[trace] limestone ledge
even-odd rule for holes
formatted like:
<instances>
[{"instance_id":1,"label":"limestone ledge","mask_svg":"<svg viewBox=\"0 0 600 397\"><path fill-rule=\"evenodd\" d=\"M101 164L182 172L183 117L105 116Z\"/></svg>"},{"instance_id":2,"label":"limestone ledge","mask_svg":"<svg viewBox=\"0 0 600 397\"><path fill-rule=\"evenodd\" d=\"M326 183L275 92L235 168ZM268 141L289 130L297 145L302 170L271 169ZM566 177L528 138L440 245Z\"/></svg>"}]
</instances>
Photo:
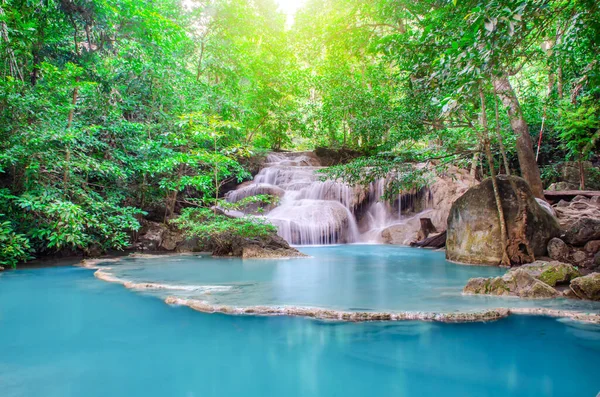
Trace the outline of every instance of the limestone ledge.
<instances>
[{"instance_id":1,"label":"limestone ledge","mask_svg":"<svg viewBox=\"0 0 600 397\"><path fill-rule=\"evenodd\" d=\"M218 313L236 315L283 316L298 316L326 320L356 322L387 321L426 321L448 323L460 323L493 321L507 317L512 314L519 315L531 315L573 319L577 321L600 324L600 314L577 312L553 309L541 308L500 308L477 312L449 313L419 312L355 312L316 308L288 306L260 306L238 307L223 305L213 305L199 300L185 299L170 296L165 299L165 303L172 305L179 305L186 306L203 313Z\"/></svg>"}]
</instances>

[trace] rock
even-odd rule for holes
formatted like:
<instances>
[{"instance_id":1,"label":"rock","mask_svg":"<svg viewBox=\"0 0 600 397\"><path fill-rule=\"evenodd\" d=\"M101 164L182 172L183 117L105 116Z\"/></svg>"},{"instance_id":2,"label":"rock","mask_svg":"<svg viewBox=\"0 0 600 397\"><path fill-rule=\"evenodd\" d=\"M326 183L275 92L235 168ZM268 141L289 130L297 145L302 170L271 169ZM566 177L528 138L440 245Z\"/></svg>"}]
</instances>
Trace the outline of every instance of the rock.
<instances>
[{"instance_id":1,"label":"rock","mask_svg":"<svg viewBox=\"0 0 600 397\"><path fill-rule=\"evenodd\" d=\"M446 251L447 259L464 263L497 265L501 263L503 250L496 204L493 192L492 181L488 178L478 185L471 188L453 204L448 220ZM531 255L527 255L525 243L529 245L532 254L537 257L546 255L548 240L561 234L557 220L539 205L526 182L522 178L500 175L497 179L509 236L509 257L513 263L526 263L532 259ZM513 190L511 180L515 185L518 195ZM524 228L522 219L526 220ZM522 209L519 205L523 201Z\"/></svg>"},{"instance_id":2,"label":"rock","mask_svg":"<svg viewBox=\"0 0 600 397\"><path fill-rule=\"evenodd\" d=\"M580 179L580 164L577 162L563 162L557 166L557 169L560 174L561 181L573 186L579 187ZM593 168L593 164L589 161L584 161L583 164L584 175L589 185L590 181L590 175Z\"/></svg>"},{"instance_id":3,"label":"rock","mask_svg":"<svg viewBox=\"0 0 600 397\"><path fill-rule=\"evenodd\" d=\"M569 202L562 200L553 207L557 215L560 224L564 229L568 229L574 226L579 221L584 218L600 219L600 206L597 201L600 197L595 196L590 199L582 196L577 196L577 201L573 201Z\"/></svg>"},{"instance_id":4,"label":"rock","mask_svg":"<svg viewBox=\"0 0 600 397\"><path fill-rule=\"evenodd\" d=\"M547 212L554 217L556 217L556 212L548 202L542 199L536 198L535 199L542 208Z\"/></svg>"},{"instance_id":5,"label":"rock","mask_svg":"<svg viewBox=\"0 0 600 397\"><path fill-rule=\"evenodd\" d=\"M239 201L245 198L258 195L270 195L276 197L281 197L285 194L284 190L276 186L270 184L262 183L258 183L246 182L242 184L235 190L228 192L226 196L227 200L234 203Z\"/></svg>"},{"instance_id":6,"label":"rock","mask_svg":"<svg viewBox=\"0 0 600 397\"><path fill-rule=\"evenodd\" d=\"M559 182L555 183L552 183L547 189L547 190L552 191L563 191L574 190L578 189L579 185L566 182Z\"/></svg>"},{"instance_id":7,"label":"rock","mask_svg":"<svg viewBox=\"0 0 600 397\"><path fill-rule=\"evenodd\" d=\"M305 255L294 249L290 248L285 249L283 248L272 249L267 247L262 247L258 245L250 245L242 248L242 258L247 259L289 258L290 257L305 257Z\"/></svg>"},{"instance_id":8,"label":"rock","mask_svg":"<svg viewBox=\"0 0 600 397\"><path fill-rule=\"evenodd\" d=\"M545 261L537 261L531 264L523 265L517 268L515 268L528 273L535 278L547 284L552 287L559 285L568 285L571 280L581 276L581 273L573 266L569 264L556 261L547 262ZM516 270L511 270L512 272Z\"/></svg>"},{"instance_id":9,"label":"rock","mask_svg":"<svg viewBox=\"0 0 600 397\"><path fill-rule=\"evenodd\" d=\"M0 266L0 272L4 271L6 269L4 267Z\"/></svg>"},{"instance_id":10,"label":"rock","mask_svg":"<svg viewBox=\"0 0 600 397\"><path fill-rule=\"evenodd\" d=\"M600 239L600 219L585 218L581 218L572 225L567 231L564 236L564 241L575 246L584 246L587 242Z\"/></svg>"},{"instance_id":11,"label":"rock","mask_svg":"<svg viewBox=\"0 0 600 397\"><path fill-rule=\"evenodd\" d=\"M420 229L417 234L417 238L416 236L417 241L420 241L426 238L432 233L437 233L437 230L433 224L430 218L420 218Z\"/></svg>"},{"instance_id":12,"label":"rock","mask_svg":"<svg viewBox=\"0 0 600 397\"><path fill-rule=\"evenodd\" d=\"M223 256L238 256L247 259L274 258L305 257L307 256L291 246L282 238L276 234L254 239L238 239L236 243L232 244L229 252L213 252L214 255Z\"/></svg>"},{"instance_id":13,"label":"rock","mask_svg":"<svg viewBox=\"0 0 600 397\"><path fill-rule=\"evenodd\" d=\"M577 296L582 299L595 300L600 300L600 273L591 273L589 275L577 278L571 281L570 287Z\"/></svg>"},{"instance_id":14,"label":"rock","mask_svg":"<svg viewBox=\"0 0 600 397\"><path fill-rule=\"evenodd\" d=\"M538 299L552 298L559 296L559 292L547 284L535 278L525 270L519 269L507 272L503 277L489 278L478 278L470 279L464 289L462 293L471 294L504 295Z\"/></svg>"},{"instance_id":15,"label":"rock","mask_svg":"<svg viewBox=\"0 0 600 397\"><path fill-rule=\"evenodd\" d=\"M162 241L163 235L167 229L167 226L161 223L149 221L144 221L141 228L136 241L134 245L135 248L144 251L158 251L160 247Z\"/></svg>"},{"instance_id":16,"label":"rock","mask_svg":"<svg viewBox=\"0 0 600 397\"><path fill-rule=\"evenodd\" d=\"M91 244L91 245L87 247L84 249L84 253L86 257L95 258L99 257L105 253L105 252L100 245L96 244Z\"/></svg>"},{"instance_id":17,"label":"rock","mask_svg":"<svg viewBox=\"0 0 600 397\"><path fill-rule=\"evenodd\" d=\"M585 251L590 254L595 254L600 251L600 240L593 240L587 242L584 247L584 251Z\"/></svg>"},{"instance_id":18,"label":"rock","mask_svg":"<svg viewBox=\"0 0 600 397\"><path fill-rule=\"evenodd\" d=\"M587 255L585 252L577 250L572 253L572 261L577 264L580 264L588 259Z\"/></svg>"},{"instance_id":19,"label":"rock","mask_svg":"<svg viewBox=\"0 0 600 397\"><path fill-rule=\"evenodd\" d=\"M170 227L164 231L160 245L160 248L168 251L172 251L176 250L181 243L185 240L184 234L180 230Z\"/></svg>"},{"instance_id":20,"label":"rock","mask_svg":"<svg viewBox=\"0 0 600 397\"><path fill-rule=\"evenodd\" d=\"M600 252L599 252L595 254L593 260L593 264L595 267L599 267L600 265Z\"/></svg>"},{"instance_id":21,"label":"rock","mask_svg":"<svg viewBox=\"0 0 600 397\"><path fill-rule=\"evenodd\" d=\"M406 218L396 224L387 227L382 230L381 235L383 242L390 244L405 245L409 245L417 240L417 234L421 228L420 219L425 217L430 219L434 227L438 230L446 230L448 217L452 204L468 190L476 181L470 175L468 171L454 166L450 166L442 173L437 173L435 180L426 190L425 202L420 207L421 212L413 217Z\"/></svg>"},{"instance_id":22,"label":"rock","mask_svg":"<svg viewBox=\"0 0 600 397\"><path fill-rule=\"evenodd\" d=\"M400 223L392 225L386 228L381 232L381 236L384 242L388 244L403 245L410 245L410 243L414 242L416 234L420 227L420 221L418 216L405 219Z\"/></svg>"},{"instance_id":23,"label":"rock","mask_svg":"<svg viewBox=\"0 0 600 397\"><path fill-rule=\"evenodd\" d=\"M550 240L547 247L548 255L551 258L557 260L566 260L569 255L569 248L566 243L559 238L555 237Z\"/></svg>"}]
</instances>

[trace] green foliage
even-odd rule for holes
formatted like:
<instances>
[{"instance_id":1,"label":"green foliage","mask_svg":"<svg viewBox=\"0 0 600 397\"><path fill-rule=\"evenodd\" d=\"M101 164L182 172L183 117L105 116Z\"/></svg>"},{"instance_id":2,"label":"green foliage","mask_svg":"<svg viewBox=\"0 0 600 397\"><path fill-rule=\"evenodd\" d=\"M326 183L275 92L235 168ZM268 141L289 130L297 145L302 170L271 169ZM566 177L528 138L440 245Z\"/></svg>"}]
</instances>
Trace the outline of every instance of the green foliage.
<instances>
[{"instance_id":1,"label":"green foliage","mask_svg":"<svg viewBox=\"0 0 600 397\"><path fill-rule=\"evenodd\" d=\"M185 208L179 217L171 222L184 232L187 237L194 238L198 238L203 242L214 248L216 252L230 252L232 247L241 239L250 238L254 239L268 236L276 233L276 228L263 218L251 216L233 218L208 208Z\"/></svg>"},{"instance_id":2,"label":"green foliage","mask_svg":"<svg viewBox=\"0 0 600 397\"><path fill-rule=\"evenodd\" d=\"M539 161L544 166L564 159L564 149L577 158L592 158L597 148L600 83L598 4L592 0L564 1L510 1L308 0L289 28L273 0L226 0L192 1L183 6L179 0L4 1L0 6L0 198L9 236L26 236L33 256L64 250L86 251L127 247L142 215L165 220L175 217L183 207L196 204L204 206L224 205L219 201L224 185L251 177L243 165L256 153L277 149L311 149L317 146L354 149L368 157L323 172L325 177L365 184L385 176L389 195L426 185L431 167L419 170L407 163L434 160L440 166L450 163L468 167L481 148L481 137L496 149L502 139L514 167L516 136L502 103L496 120L494 78L509 76L532 134L544 131ZM245 236L248 228L267 228L256 219L236 221L218 218L200 209L196 218L225 231L228 224ZM481 103L487 104L488 129L498 133L482 136Z\"/></svg>"},{"instance_id":3,"label":"green foliage","mask_svg":"<svg viewBox=\"0 0 600 397\"><path fill-rule=\"evenodd\" d=\"M0 213L0 265L13 267L15 269L18 263L31 259L31 249L29 240L26 236L15 232L10 221L1 221L4 215Z\"/></svg>"},{"instance_id":4,"label":"green foliage","mask_svg":"<svg viewBox=\"0 0 600 397\"><path fill-rule=\"evenodd\" d=\"M557 127L560 132L560 138L565 146L568 150L571 157L580 160L587 160L591 150L595 147L592 140L600 128L600 106L589 98L584 98L581 103L576 105L568 104L564 107L559 123Z\"/></svg>"}]
</instances>

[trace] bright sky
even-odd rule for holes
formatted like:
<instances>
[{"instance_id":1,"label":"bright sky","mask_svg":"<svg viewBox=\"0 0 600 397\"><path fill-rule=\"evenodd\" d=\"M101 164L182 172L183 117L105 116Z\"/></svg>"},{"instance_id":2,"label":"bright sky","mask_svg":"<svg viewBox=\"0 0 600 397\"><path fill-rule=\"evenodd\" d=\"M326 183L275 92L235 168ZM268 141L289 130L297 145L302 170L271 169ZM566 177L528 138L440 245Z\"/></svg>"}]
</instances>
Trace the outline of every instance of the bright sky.
<instances>
[{"instance_id":1,"label":"bright sky","mask_svg":"<svg viewBox=\"0 0 600 397\"><path fill-rule=\"evenodd\" d=\"M304 4L306 0L275 0L276 2L279 6L282 11L288 15L288 20L293 20L293 17L296 11Z\"/></svg>"}]
</instances>

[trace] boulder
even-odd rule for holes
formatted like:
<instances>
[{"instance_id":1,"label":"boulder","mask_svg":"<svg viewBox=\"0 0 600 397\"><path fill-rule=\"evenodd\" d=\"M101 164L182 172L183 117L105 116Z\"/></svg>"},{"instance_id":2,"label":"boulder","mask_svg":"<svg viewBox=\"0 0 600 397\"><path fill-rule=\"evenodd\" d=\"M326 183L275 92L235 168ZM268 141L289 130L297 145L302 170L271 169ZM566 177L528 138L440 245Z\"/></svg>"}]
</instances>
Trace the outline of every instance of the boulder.
<instances>
[{"instance_id":1,"label":"boulder","mask_svg":"<svg viewBox=\"0 0 600 397\"><path fill-rule=\"evenodd\" d=\"M584 251L585 251L590 254L595 254L600 251L600 240L593 240L587 242L584 247Z\"/></svg>"},{"instance_id":2,"label":"boulder","mask_svg":"<svg viewBox=\"0 0 600 397\"><path fill-rule=\"evenodd\" d=\"M168 251L172 251L176 250L181 243L185 240L184 234L180 230L170 227L163 233L162 239L160 244L160 248Z\"/></svg>"},{"instance_id":3,"label":"boulder","mask_svg":"<svg viewBox=\"0 0 600 397\"><path fill-rule=\"evenodd\" d=\"M503 250L497 209L493 191L492 180L488 178L476 186L472 187L453 204L448 219L446 250L447 259L463 263L497 265L501 263ZM560 227L557 220L539 205L525 180L520 177L499 175L497 179L509 237L508 254L512 263L526 263L533 260L532 256L538 257L546 255L548 241L560 234Z\"/></svg>"},{"instance_id":4,"label":"boulder","mask_svg":"<svg viewBox=\"0 0 600 397\"><path fill-rule=\"evenodd\" d=\"M569 244L577 246L584 246L587 242L600 239L600 219L588 218L581 218L570 227L565 234L563 239Z\"/></svg>"},{"instance_id":5,"label":"boulder","mask_svg":"<svg viewBox=\"0 0 600 397\"><path fill-rule=\"evenodd\" d=\"M563 162L557 166L561 181L566 183L571 186L576 186L576 188L579 188L580 180L580 166L579 162ZM589 161L583 161L582 167L584 171L584 175L586 180L586 185L591 185L588 187L596 187L590 177L593 171L593 164Z\"/></svg>"},{"instance_id":6,"label":"boulder","mask_svg":"<svg viewBox=\"0 0 600 397\"><path fill-rule=\"evenodd\" d=\"M577 250L573 252L571 256L572 260L573 263L580 264L586 261L588 258L587 254L583 251Z\"/></svg>"},{"instance_id":7,"label":"boulder","mask_svg":"<svg viewBox=\"0 0 600 397\"><path fill-rule=\"evenodd\" d=\"M551 258L557 260L568 260L570 250L566 243L559 238L555 237L550 240L547 247L548 255Z\"/></svg>"},{"instance_id":8,"label":"boulder","mask_svg":"<svg viewBox=\"0 0 600 397\"><path fill-rule=\"evenodd\" d=\"M160 250L161 243L163 238L163 235L168 228L165 224L160 223L151 221L144 221L140 230L138 236L134 245L134 248L144 251L156 251Z\"/></svg>"},{"instance_id":9,"label":"boulder","mask_svg":"<svg viewBox=\"0 0 600 397\"><path fill-rule=\"evenodd\" d=\"M597 301L600 300L600 273L591 273L589 275L577 278L571 281L570 288L579 298L584 299L593 300Z\"/></svg>"},{"instance_id":10,"label":"boulder","mask_svg":"<svg viewBox=\"0 0 600 397\"><path fill-rule=\"evenodd\" d=\"M384 242L388 244L403 245L408 245L415 241L418 232L420 228L420 220L418 216L415 216L410 218L404 219L400 222L387 227L381 232L381 236Z\"/></svg>"},{"instance_id":11,"label":"boulder","mask_svg":"<svg viewBox=\"0 0 600 397\"><path fill-rule=\"evenodd\" d=\"M593 258L593 263L592 263L594 267L600 267L600 252L599 252L595 254Z\"/></svg>"},{"instance_id":12,"label":"boulder","mask_svg":"<svg viewBox=\"0 0 600 397\"><path fill-rule=\"evenodd\" d=\"M518 267L517 269L528 273L535 278L553 287L560 285L568 285L571 280L581 276L581 273L573 266L569 264L556 261L546 262L548 261L536 261L536 262ZM511 270L512 272L516 270Z\"/></svg>"},{"instance_id":13,"label":"boulder","mask_svg":"<svg viewBox=\"0 0 600 397\"><path fill-rule=\"evenodd\" d=\"M462 292L468 294L481 294L507 296L516 296L526 298L540 299L553 298L560 295L558 291L547 284L537 279L521 268L507 272L504 276L493 278L478 278L470 279Z\"/></svg>"},{"instance_id":14,"label":"boulder","mask_svg":"<svg viewBox=\"0 0 600 397\"><path fill-rule=\"evenodd\" d=\"M234 243L229 246L228 250L224 251L222 250L213 252L214 255L223 256L237 256L246 259L260 259L277 258L300 257L306 257L306 255L292 247L282 238L275 234L253 239L245 238L239 238Z\"/></svg>"},{"instance_id":15,"label":"boulder","mask_svg":"<svg viewBox=\"0 0 600 397\"><path fill-rule=\"evenodd\" d=\"M567 182L555 182L557 183L552 183L547 189L547 190L552 191L564 191L575 190L579 188L579 186L580 185Z\"/></svg>"},{"instance_id":16,"label":"boulder","mask_svg":"<svg viewBox=\"0 0 600 397\"><path fill-rule=\"evenodd\" d=\"M535 199L539 205L551 215L554 217L558 216L557 215L555 211L551 205L546 201L542 199L538 198L535 198Z\"/></svg>"},{"instance_id":17,"label":"boulder","mask_svg":"<svg viewBox=\"0 0 600 397\"><path fill-rule=\"evenodd\" d=\"M4 271L5 270L4 267L0 266L0 272Z\"/></svg>"}]
</instances>

